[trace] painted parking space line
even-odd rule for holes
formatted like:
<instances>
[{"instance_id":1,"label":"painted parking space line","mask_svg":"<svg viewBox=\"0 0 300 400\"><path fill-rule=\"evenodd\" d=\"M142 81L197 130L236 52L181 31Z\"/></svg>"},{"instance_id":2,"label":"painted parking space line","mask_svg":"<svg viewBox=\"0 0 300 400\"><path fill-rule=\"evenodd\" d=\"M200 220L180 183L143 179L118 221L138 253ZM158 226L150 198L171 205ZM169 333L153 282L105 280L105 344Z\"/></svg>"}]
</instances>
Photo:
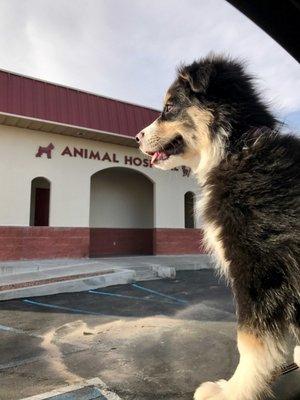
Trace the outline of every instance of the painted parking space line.
<instances>
[{"instance_id":1,"label":"painted parking space line","mask_svg":"<svg viewBox=\"0 0 300 400\"><path fill-rule=\"evenodd\" d=\"M122 298L140 301L153 302L158 302L160 303L174 305L174 301L165 301L167 300L161 301L163 300L145 298L134 296L124 295L106 292L94 290L89 290L88 293L106 296L113 297Z\"/></svg>"},{"instance_id":2,"label":"painted parking space line","mask_svg":"<svg viewBox=\"0 0 300 400\"><path fill-rule=\"evenodd\" d=\"M47 392L42 394L36 395L29 397L23 398L20 400L122 400L117 394L109 390L107 386L101 379L97 378L93 378L74 385L64 387Z\"/></svg>"},{"instance_id":3,"label":"painted parking space line","mask_svg":"<svg viewBox=\"0 0 300 400\"><path fill-rule=\"evenodd\" d=\"M23 302L23 303L41 307L52 309L56 309L60 310L67 311L77 314L84 314L98 316L104 316L104 314L102 313L94 312L86 310L74 308L71 308L63 306L53 305L55 304L44 303L27 299L21 301Z\"/></svg>"},{"instance_id":4,"label":"painted parking space line","mask_svg":"<svg viewBox=\"0 0 300 400\"><path fill-rule=\"evenodd\" d=\"M165 294L148 288L146 288L138 284L133 283L132 286L133 287L140 290L146 291L146 292L154 294L158 296L170 299L180 304L188 304L188 301L176 298L176 297L168 295Z\"/></svg>"},{"instance_id":5,"label":"painted parking space line","mask_svg":"<svg viewBox=\"0 0 300 400\"><path fill-rule=\"evenodd\" d=\"M3 325L0 325L0 331L9 332L17 334L29 336L37 338L42 338L42 336L32 333L24 331L20 329L15 328Z\"/></svg>"}]
</instances>

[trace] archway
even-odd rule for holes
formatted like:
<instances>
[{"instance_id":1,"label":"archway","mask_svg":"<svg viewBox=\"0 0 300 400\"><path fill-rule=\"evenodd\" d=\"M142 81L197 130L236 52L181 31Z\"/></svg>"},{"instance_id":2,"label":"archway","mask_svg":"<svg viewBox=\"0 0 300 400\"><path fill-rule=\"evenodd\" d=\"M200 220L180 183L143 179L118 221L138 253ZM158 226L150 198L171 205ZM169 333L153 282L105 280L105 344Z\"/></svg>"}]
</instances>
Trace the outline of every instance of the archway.
<instances>
[{"instance_id":1,"label":"archway","mask_svg":"<svg viewBox=\"0 0 300 400\"><path fill-rule=\"evenodd\" d=\"M153 221L154 217L153 202L153 182L143 174L133 169L118 167L113 167L95 173L91 178L91 193L90 198L91 256L112 255L145 254L152 254L153 250Z\"/></svg>"},{"instance_id":2,"label":"archway","mask_svg":"<svg viewBox=\"0 0 300 400\"><path fill-rule=\"evenodd\" d=\"M49 180L43 177L35 177L31 182L31 189L30 212L30 226L49 226L50 199L50 190L51 184Z\"/></svg>"},{"instance_id":3,"label":"archway","mask_svg":"<svg viewBox=\"0 0 300 400\"><path fill-rule=\"evenodd\" d=\"M185 193L184 200L185 220L185 228L187 228L194 229L195 227L195 209L194 211L195 205L195 195L193 192L189 191Z\"/></svg>"}]
</instances>

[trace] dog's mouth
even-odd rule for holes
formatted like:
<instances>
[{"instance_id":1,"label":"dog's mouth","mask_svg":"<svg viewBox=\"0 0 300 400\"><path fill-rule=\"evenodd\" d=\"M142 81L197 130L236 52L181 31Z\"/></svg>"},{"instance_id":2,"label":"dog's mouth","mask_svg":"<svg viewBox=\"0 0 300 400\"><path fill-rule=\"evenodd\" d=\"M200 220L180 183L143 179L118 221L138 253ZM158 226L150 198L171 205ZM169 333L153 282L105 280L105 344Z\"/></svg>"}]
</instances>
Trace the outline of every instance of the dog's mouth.
<instances>
[{"instance_id":1,"label":"dog's mouth","mask_svg":"<svg viewBox=\"0 0 300 400\"><path fill-rule=\"evenodd\" d=\"M160 163L158 162L166 161L171 156L178 155L182 153L183 153L184 147L184 141L181 135L177 135L174 139L164 146L160 150L153 152L146 152L150 157L151 155L151 164Z\"/></svg>"}]
</instances>

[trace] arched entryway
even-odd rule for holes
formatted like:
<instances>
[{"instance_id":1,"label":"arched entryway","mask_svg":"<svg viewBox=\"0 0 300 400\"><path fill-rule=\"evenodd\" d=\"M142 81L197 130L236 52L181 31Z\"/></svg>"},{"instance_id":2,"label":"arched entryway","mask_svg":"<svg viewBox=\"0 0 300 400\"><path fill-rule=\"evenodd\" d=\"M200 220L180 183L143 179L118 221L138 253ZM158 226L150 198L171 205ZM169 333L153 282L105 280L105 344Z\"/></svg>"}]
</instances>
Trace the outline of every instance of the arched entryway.
<instances>
[{"instance_id":1,"label":"arched entryway","mask_svg":"<svg viewBox=\"0 0 300 400\"><path fill-rule=\"evenodd\" d=\"M113 167L98 172L91 176L91 182L90 211L91 243L91 256L112 255L145 254L152 254L153 250L153 182L143 174L133 169L117 167Z\"/></svg>"},{"instance_id":2,"label":"arched entryway","mask_svg":"<svg viewBox=\"0 0 300 400\"><path fill-rule=\"evenodd\" d=\"M50 192L51 184L49 180L43 177L35 177L31 182L31 189L30 212L30 226L49 226L50 201Z\"/></svg>"}]
</instances>

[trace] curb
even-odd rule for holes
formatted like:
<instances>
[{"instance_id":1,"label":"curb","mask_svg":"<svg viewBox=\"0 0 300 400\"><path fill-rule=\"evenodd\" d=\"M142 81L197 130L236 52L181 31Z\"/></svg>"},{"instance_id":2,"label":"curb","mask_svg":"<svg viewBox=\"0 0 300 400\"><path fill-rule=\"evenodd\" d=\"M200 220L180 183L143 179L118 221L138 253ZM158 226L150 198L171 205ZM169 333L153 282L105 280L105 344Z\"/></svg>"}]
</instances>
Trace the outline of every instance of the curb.
<instances>
[{"instance_id":1,"label":"curb","mask_svg":"<svg viewBox=\"0 0 300 400\"><path fill-rule=\"evenodd\" d=\"M126 284L134 281L136 273L132 270L122 269L124 270L115 270L113 272L102 275L98 275L68 280L58 281L54 281L50 283L39 285L0 291L0 301L28 297L32 297L49 295L61 293L85 291L98 288L121 284Z\"/></svg>"},{"instance_id":2,"label":"curb","mask_svg":"<svg viewBox=\"0 0 300 400\"><path fill-rule=\"evenodd\" d=\"M182 264L178 265L179 264L173 265L176 271L193 271L207 269L215 269L215 263L213 259L210 255L206 254L202 254L204 255L201 255L201 261L196 263L189 262L189 263Z\"/></svg>"},{"instance_id":3,"label":"curb","mask_svg":"<svg viewBox=\"0 0 300 400\"><path fill-rule=\"evenodd\" d=\"M166 278L175 279L176 277L176 270L174 267L164 266L152 266L152 270L158 278Z\"/></svg>"}]
</instances>

